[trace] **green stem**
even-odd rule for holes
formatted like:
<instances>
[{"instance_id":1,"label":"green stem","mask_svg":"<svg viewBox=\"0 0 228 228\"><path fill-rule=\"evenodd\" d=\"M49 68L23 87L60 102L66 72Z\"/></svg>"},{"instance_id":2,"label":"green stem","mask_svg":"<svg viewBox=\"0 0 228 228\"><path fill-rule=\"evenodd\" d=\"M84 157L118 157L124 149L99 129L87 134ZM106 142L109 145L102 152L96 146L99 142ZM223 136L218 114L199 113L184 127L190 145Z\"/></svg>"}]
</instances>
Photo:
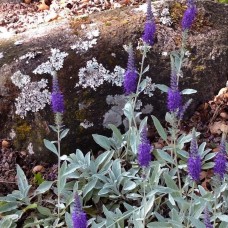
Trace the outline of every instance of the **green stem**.
<instances>
[{"instance_id":1,"label":"green stem","mask_svg":"<svg viewBox=\"0 0 228 228\"><path fill-rule=\"evenodd\" d=\"M181 181L180 174L178 166L177 155L176 144L176 140L177 136L176 133L176 129L174 129L174 145L173 143L174 149L173 148L174 154L174 159L177 170L178 183L180 192L182 191Z\"/></svg>"},{"instance_id":2,"label":"green stem","mask_svg":"<svg viewBox=\"0 0 228 228\"><path fill-rule=\"evenodd\" d=\"M143 182L143 202L144 208L143 223L143 227L145 227L145 222L146 214L146 210L145 205L146 207L146 202L145 187L145 180L147 179L144 179Z\"/></svg>"},{"instance_id":3,"label":"green stem","mask_svg":"<svg viewBox=\"0 0 228 228\"><path fill-rule=\"evenodd\" d=\"M191 194L191 198L189 212L187 224L187 228L191 227L190 226L189 221L190 223L190 217L191 213L192 203L193 195L195 186L195 182L193 182L192 193Z\"/></svg>"},{"instance_id":4,"label":"green stem","mask_svg":"<svg viewBox=\"0 0 228 228\"><path fill-rule=\"evenodd\" d=\"M60 218L60 154L61 156L60 149L60 127L61 126L57 125L57 133L58 139L57 143L58 149L58 176L57 185L57 189L58 205L58 218Z\"/></svg>"}]
</instances>

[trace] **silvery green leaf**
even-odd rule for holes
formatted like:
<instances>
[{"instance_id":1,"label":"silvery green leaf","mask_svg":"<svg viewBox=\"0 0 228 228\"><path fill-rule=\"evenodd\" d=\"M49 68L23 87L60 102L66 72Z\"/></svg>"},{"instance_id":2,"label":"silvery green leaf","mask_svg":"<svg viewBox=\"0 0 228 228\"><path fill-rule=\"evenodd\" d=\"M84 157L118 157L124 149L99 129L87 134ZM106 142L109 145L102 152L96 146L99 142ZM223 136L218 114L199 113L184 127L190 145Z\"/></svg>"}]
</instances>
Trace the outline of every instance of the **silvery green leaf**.
<instances>
[{"instance_id":1,"label":"silvery green leaf","mask_svg":"<svg viewBox=\"0 0 228 228\"><path fill-rule=\"evenodd\" d=\"M116 178L117 179L121 174L121 164L119 159L117 159L113 162L112 166L112 170Z\"/></svg>"},{"instance_id":2,"label":"silvery green leaf","mask_svg":"<svg viewBox=\"0 0 228 228\"><path fill-rule=\"evenodd\" d=\"M200 215L201 215L205 208L205 203L201 203L199 204L195 204L193 208L195 209L192 210L192 214L194 211L194 218L199 219Z\"/></svg>"},{"instance_id":3,"label":"silvery green leaf","mask_svg":"<svg viewBox=\"0 0 228 228\"><path fill-rule=\"evenodd\" d=\"M171 217L173 221L176 221L182 224L183 220L183 216L180 215L174 207L171 211ZM175 205L175 204L171 204L174 205ZM173 202L175 203L175 201Z\"/></svg>"},{"instance_id":4,"label":"silvery green leaf","mask_svg":"<svg viewBox=\"0 0 228 228\"><path fill-rule=\"evenodd\" d=\"M189 153L183 150L178 150L177 153L179 155L178 158L179 156L182 160L186 161L189 157Z\"/></svg>"},{"instance_id":5,"label":"silvery green leaf","mask_svg":"<svg viewBox=\"0 0 228 228\"><path fill-rule=\"evenodd\" d=\"M152 222L146 225L148 226L146 227L151 228L173 228L172 224L171 224L167 222Z\"/></svg>"},{"instance_id":6,"label":"silvery green leaf","mask_svg":"<svg viewBox=\"0 0 228 228\"><path fill-rule=\"evenodd\" d=\"M67 227L68 228L74 228L73 225L72 217L67 211L65 214L65 219Z\"/></svg>"},{"instance_id":7,"label":"silvery green leaf","mask_svg":"<svg viewBox=\"0 0 228 228\"><path fill-rule=\"evenodd\" d=\"M141 92L144 91L145 87L146 89L147 83L147 79L145 79L140 83L139 88L140 93Z\"/></svg>"},{"instance_id":8,"label":"silvery green leaf","mask_svg":"<svg viewBox=\"0 0 228 228\"><path fill-rule=\"evenodd\" d=\"M154 164L154 168L151 176L150 181L151 184L156 186L157 185L159 181L159 177L160 177L162 171L161 170L161 165L157 162L155 160Z\"/></svg>"},{"instance_id":9,"label":"silvery green leaf","mask_svg":"<svg viewBox=\"0 0 228 228\"><path fill-rule=\"evenodd\" d=\"M104 167L111 159L114 153L114 151L107 151L103 153L98 156L95 161L95 165L98 167L101 166L100 168L101 170L103 166Z\"/></svg>"},{"instance_id":10,"label":"silvery green leaf","mask_svg":"<svg viewBox=\"0 0 228 228\"><path fill-rule=\"evenodd\" d=\"M176 184L175 182L168 173L164 173L165 182L167 186L168 187L177 191L179 191L179 189Z\"/></svg>"},{"instance_id":11,"label":"silvery green leaf","mask_svg":"<svg viewBox=\"0 0 228 228\"><path fill-rule=\"evenodd\" d=\"M60 160L64 161L67 160L68 160L68 156L66 155L62 155L60 158Z\"/></svg>"},{"instance_id":12,"label":"silvery green leaf","mask_svg":"<svg viewBox=\"0 0 228 228\"><path fill-rule=\"evenodd\" d=\"M76 161L80 161L84 163L85 158L84 155L81 150L77 149L76 152Z\"/></svg>"},{"instance_id":13,"label":"silvery green leaf","mask_svg":"<svg viewBox=\"0 0 228 228\"><path fill-rule=\"evenodd\" d=\"M53 181L45 181L43 182L42 182L36 190L35 193L38 194L42 194L46 192L51 188L53 183L55 182Z\"/></svg>"},{"instance_id":14,"label":"silvery green leaf","mask_svg":"<svg viewBox=\"0 0 228 228\"><path fill-rule=\"evenodd\" d=\"M208 193L201 185L198 185L198 189L199 189L201 195L204 196Z\"/></svg>"},{"instance_id":15,"label":"silvery green leaf","mask_svg":"<svg viewBox=\"0 0 228 228\"><path fill-rule=\"evenodd\" d=\"M209 162L204 164L203 163L202 169L206 170L210 169L214 167L214 162Z\"/></svg>"},{"instance_id":16,"label":"silvery green leaf","mask_svg":"<svg viewBox=\"0 0 228 228\"><path fill-rule=\"evenodd\" d=\"M21 168L18 164L17 166L17 180L19 191L22 193L23 197L27 197L28 192L31 186L32 185L28 185L28 182L23 170Z\"/></svg>"},{"instance_id":17,"label":"silvery green leaf","mask_svg":"<svg viewBox=\"0 0 228 228\"><path fill-rule=\"evenodd\" d=\"M139 138L138 131L135 127L132 127L130 131L130 145L133 153L136 155L138 151Z\"/></svg>"},{"instance_id":18,"label":"silvery green leaf","mask_svg":"<svg viewBox=\"0 0 228 228\"><path fill-rule=\"evenodd\" d=\"M44 142L45 147L58 156L58 152L55 145L50 141L45 139L43 140Z\"/></svg>"},{"instance_id":19,"label":"silvery green leaf","mask_svg":"<svg viewBox=\"0 0 228 228\"><path fill-rule=\"evenodd\" d=\"M131 194L127 194L126 197L133 200L138 200L139 198L143 198L142 197L140 194L134 193L129 193Z\"/></svg>"},{"instance_id":20,"label":"silvery green leaf","mask_svg":"<svg viewBox=\"0 0 228 228\"><path fill-rule=\"evenodd\" d=\"M221 225L220 223L219 228L227 228L227 222L221 222Z\"/></svg>"},{"instance_id":21,"label":"silvery green leaf","mask_svg":"<svg viewBox=\"0 0 228 228\"><path fill-rule=\"evenodd\" d=\"M106 195L110 193L113 193L111 189L109 188L102 188L98 193L99 196Z\"/></svg>"},{"instance_id":22,"label":"silvery green leaf","mask_svg":"<svg viewBox=\"0 0 228 228\"><path fill-rule=\"evenodd\" d=\"M147 68L146 66L142 73L142 75L148 71L149 71L149 65L147 65Z\"/></svg>"},{"instance_id":23,"label":"silvery green leaf","mask_svg":"<svg viewBox=\"0 0 228 228\"><path fill-rule=\"evenodd\" d=\"M169 87L163 84L156 84L156 87L163 92L167 93L169 88Z\"/></svg>"},{"instance_id":24,"label":"silvery green leaf","mask_svg":"<svg viewBox=\"0 0 228 228\"><path fill-rule=\"evenodd\" d=\"M123 137L122 136L121 132L119 130L116 126L112 124L108 124L108 127L111 128L112 132L113 130L113 134L118 141L122 142Z\"/></svg>"},{"instance_id":25,"label":"silvery green leaf","mask_svg":"<svg viewBox=\"0 0 228 228\"><path fill-rule=\"evenodd\" d=\"M20 203L8 202L10 203L7 203L1 204L0 209L0 213L7 212L11 211L18 208L20 205Z\"/></svg>"},{"instance_id":26,"label":"silvery green leaf","mask_svg":"<svg viewBox=\"0 0 228 228\"><path fill-rule=\"evenodd\" d=\"M136 188L136 186L137 186L135 182L128 180L124 182L123 189L125 191L130 191Z\"/></svg>"},{"instance_id":27,"label":"silvery green leaf","mask_svg":"<svg viewBox=\"0 0 228 228\"><path fill-rule=\"evenodd\" d=\"M204 158L206 154L207 155L211 150L212 149L207 149L200 154L201 158Z\"/></svg>"},{"instance_id":28,"label":"silvery green leaf","mask_svg":"<svg viewBox=\"0 0 228 228\"><path fill-rule=\"evenodd\" d=\"M38 210L40 214L47 216L52 216L52 213L50 209L46 207L40 206L38 206L37 209Z\"/></svg>"},{"instance_id":29,"label":"silvery green leaf","mask_svg":"<svg viewBox=\"0 0 228 228\"><path fill-rule=\"evenodd\" d=\"M168 187L161 186L157 186L156 188L157 192L164 193L172 193L177 191L173 189Z\"/></svg>"},{"instance_id":30,"label":"silvery green leaf","mask_svg":"<svg viewBox=\"0 0 228 228\"><path fill-rule=\"evenodd\" d=\"M110 140L109 138L101 135L96 134L92 134L92 136L95 142L103 148L107 150L110 150L111 149L111 145Z\"/></svg>"},{"instance_id":31,"label":"silvery green leaf","mask_svg":"<svg viewBox=\"0 0 228 228\"><path fill-rule=\"evenodd\" d=\"M126 116L129 121L129 123L132 119L134 115L132 104L129 102L127 102L124 107L123 112L124 110L124 115Z\"/></svg>"},{"instance_id":32,"label":"silvery green leaf","mask_svg":"<svg viewBox=\"0 0 228 228\"><path fill-rule=\"evenodd\" d=\"M97 181L97 178L95 178L93 179L86 184L83 190L83 198L85 198L86 197L88 193L92 191L96 185Z\"/></svg>"},{"instance_id":33,"label":"silvery green leaf","mask_svg":"<svg viewBox=\"0 0 228 228\"><path fill-rule=\"evenodd\" d=\"M68 166L64 173L63 172L63 177L66 176L66 177L78 169L80 166L75 164L71 164L73 165L68 165Z\"/></svg>"},{"instance_id":34,"label":"silvery green leaf","mask_svg":"<svg viewBox=\"0 0 228 228\"><path fill-rule=\"evenodd\" d=\"M228 215L224 215L226 214L222 215L218 215L218 217L221 221L226 222L228 223Z\"/></svg>"},{"instance_id":35,"label":"silvery green leaf","mask_svg":"<svg viewBox=\"0 0 228 228\"><path fill-rule=\"evenodd\" d=\"M65 136L66 138L67 133L68 135L69 129L66 129L62 131L60 135L60 140L62 140Z\"/></svg>"},{"instance_id":36,"label":"silvery green leaf","mask_svg":"<svg viewBox=\"0 0 228 228\"><path fill-rule=\"evenodd\" d=\"M52 125L49 125L49 126L54 132L58 132L57 127Z\"/></svg>"},{"instance_id":37,"label":"silvery green leaf","mask_svg":"<svg viewBox=\"0 0 228 228\"><path fill-rule=\"evenodd\" d=\"M144 205L145 209L145 215L147 215L149 211L153 208L155 198L155 194L151 196L150 196L148 200L146 201L146 205Z\"/></svg>"},{"instance_id":38,"label":"silvery green leaf","mask_svg":"<svg viewBox=\"0 0 228 228\"><path fill-rule=\"evenodd\" d=\"M176 205L175 202L175 201L172 196L173 195L169 194L168 197L170 203L174 206Z\"/></svg>"},{"instance_id":39,"label":"silvery green leaf","mask_svg":"<svg viewBox=\"0 0 228 228\"><path fill-rule=\"evenodd\" d=\"M174 160L173 159L168 153L163 151L164 150L158 149L157 148L158 155L163 159L171 164L175 164Z\"/></svg>"},{"instance_id":40,"label":"silvery green leaf","mask_svg":"<svg viewBox=\"0 0 228 228\"><path fill-rule=\"evenodd\" d=\"M156 117L152 115L153 122L159 135L160 135L163 140L167 141L167 135L164 129L157 118Z\"/></svg>"},{"instance_id":41,"label":"silvery green leaf","mask_svg":"<svg viewBox=\"0 0 228 228\"><path fill-rule=\"evenodd\" d=\"M170 114L172 113L166 112L165 119L166 122L170 123L171 127L173 125L174 121L174 116L172 115Z\"/></svg>"},{"instance_id":42,"label":"silvery green leaf","mask_svg":"<svg viewBox=\"0 0 228 228\"><path fill-rule=\"evenodd\" d=\"M193 217L191 217L190 220L193 226L194 224L194 227L201 228L205 228L204 222L203 224L200 220Z\"/></svg>"},{"instance_id":43,"label":"silvery green leaf","mask_svg":"<svg viewBox=\"0 0 228 228\"><path fill-rule=\"evenodd\" d=\"M197 90L191 89L185 89L181 91L181 94L185 95L183 94L187 95L195 93L197 93Z\"/></svg>"},{"instance_id":44,"label":"silvery green leaf","mask_svg":"<svg viewBox=\"0 0 228 228\"><path fill-rule=\"evenodd\" d=\"M145 117L140 123L139 130L140 134L144 128L147 127L147 121L148 117Z\"/></svg>"},{"instance_id":45,"label":"silvery green leaf","mask_svg":"<svg viewBox=\"0 0 228 228\"><path fill-rule=\"evenodd\" d=\"M204 143L201 143L198 149L200 156L203 157L202 155L204 151L206 144L206 142L202 142Z\"/></svg>"},{"instance_id":46,"label":"silvery green leaf","mask_svg":"<svg viewBox=\"0 0 228 228\"><path fill-rule=\"evenodd\" d=\"M216 153L210 153L208 154L207 154L203 160L203 162L205 162L209 160L210 160L215 157Z\"/></svg>"}]
</instances>

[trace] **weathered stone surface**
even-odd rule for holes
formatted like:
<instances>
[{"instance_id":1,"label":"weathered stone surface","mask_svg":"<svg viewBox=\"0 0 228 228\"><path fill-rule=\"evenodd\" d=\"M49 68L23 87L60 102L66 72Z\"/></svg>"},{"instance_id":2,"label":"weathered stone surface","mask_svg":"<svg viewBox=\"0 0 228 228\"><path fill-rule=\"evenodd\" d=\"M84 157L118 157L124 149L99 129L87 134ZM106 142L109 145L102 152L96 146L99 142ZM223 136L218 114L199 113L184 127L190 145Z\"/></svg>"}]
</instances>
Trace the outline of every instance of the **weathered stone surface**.
<instances>
[{"instance_id":1,"label":"weathered stone surface","mask_svg":"<svg viewBox=\"0 0 228 228\"><path fill-rule=\"evenodd\" d=\"M38 81L45 77L51 86L51 75L36 75L32 73L37 66L48 60L51 48L57 48L70 54L65 59L64 66L58 73L60 85L65 98L66 111L64 115L64 125L71 129L67 138L63 140L63 146L62 153L70 153L79 148L85 151L95 148L91 134L95 133L102 134L111 133L104 127L112 120L117 125L124 121L122 110L124 103L123 88L114 86L110 83L105 83L94 90L90 88L74 87L79 80L78 76L80 68L86 67L86 62L94 58L112 73L116 65L126 68L127 62L127 54L123 49L123 45L132 42L135 48L142 33L145 16L141 11L133 11L133 7L103 12L69 22L63 20L43 25L36 29L6 38L0 38L0 52L3 56L0 60L0 137L10 136L11 128L15 131L14 145L18 148L26 148L31 142L36 156L47 159L47 152L43 147L43 138L54 140L54 136L47 127L54 123L54 118L49 106L36 113L29 112L25 119L21 119L15 112L14 102L20 91L12 82L10 78L18 69L23 73L31 76L31 81ZM188 45L190 56L183 68L183 78L180 83L181 89L188 88L196 89L199 93L192 95L194 102L190 109L189 113L193 112L197 105L211 98L226 83L228 68L227 64L228 48L227 33L228 35L227 5L205 1L198 4L199 10L198 20L190 33ZM169 57L162 54L179 48L180 42L180 19L184 8L180 5L176 5L171 1L169 5L174 23L172 27L160 24L157 16L157 36L156 41L150 52L146 61L146 65L150 64L150 69L146 76L152 77L152 82L169 85L170 65ZM151 105L155 108L152 113L162 119L166 110L166 102L165 95L156 90L153 97L144 96L140 98L143 104L142 109L150 115ZM70 48L81 38L85 40L85 32L91 23L95 23L100 32L97 42L94 46L84 53L78 53ZM31 59L18 59L29 52L35 52L36 56ZM140 53L136 52L137 64L140 60ZM15 41L22 41L20 45L14 45ZM162 9L158 9L158 15Z\"/></svg>"}]
</instances>

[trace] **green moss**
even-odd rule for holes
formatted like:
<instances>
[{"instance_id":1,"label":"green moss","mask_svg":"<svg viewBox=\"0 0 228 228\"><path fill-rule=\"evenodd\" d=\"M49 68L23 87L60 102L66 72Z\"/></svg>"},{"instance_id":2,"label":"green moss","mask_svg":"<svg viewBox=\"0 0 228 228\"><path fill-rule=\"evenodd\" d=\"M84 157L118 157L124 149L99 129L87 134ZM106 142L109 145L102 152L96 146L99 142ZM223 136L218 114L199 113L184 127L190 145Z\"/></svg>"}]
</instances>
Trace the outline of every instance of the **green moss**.
<instances>
[{"instance_id":1,"label":"green moss","mask_svg":"<svg viewBox=\"0 0 228 228\"><path fill-rule=\"evenodd\" d=\"M32 128L31 127L26 121L22 120L20 120L14 128L16 134L16 138L15 138L13 143L14 145L17 149L23 149L25 148L24 145L28 137L30 136Z\"/></svg>"},{"instance_id":2,"label":"green moss","mask_svg":"<svg viewBox=\"0 0 228 228\"><path fill-rule=\"evenodd\" d=\"M206 67L203 65L198 65L192 70L198 72L205 70Z\"/></svg>"}]
</instances>

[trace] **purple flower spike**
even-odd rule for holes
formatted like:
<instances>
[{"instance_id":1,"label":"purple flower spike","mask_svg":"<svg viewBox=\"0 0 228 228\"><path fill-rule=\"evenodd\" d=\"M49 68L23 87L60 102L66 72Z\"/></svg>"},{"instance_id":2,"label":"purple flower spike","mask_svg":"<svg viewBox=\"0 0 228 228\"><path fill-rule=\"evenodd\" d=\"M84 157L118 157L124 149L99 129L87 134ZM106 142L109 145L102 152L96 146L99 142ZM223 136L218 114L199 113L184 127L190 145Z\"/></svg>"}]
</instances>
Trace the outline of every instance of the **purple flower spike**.
<instances>
[{"instance_id":1,"label":"purple flower spike","mask_svg":"<svg viewBox=\"0 0 228 228\"><path fill-rule=\"evenodd\" d=\"M190 147L190 155L188 161L188 173L191 178L195 181L199 181L200 180L201 164L201 159L198 151L198 147L195 132L195 130L194 129L192 133L193 135Z\"/></svg>"},{"instance_id":2,"label":"purple flower spike","mask_svg":"<svg viewBox=\"0 0 228 228\"><path fill-rule=\"evenodd\" d=\"M51 99L52 109L54 113L63 113L64 111L64 100L63 96L60 91L59 88L57 76L53 76L53 86L52 90Z\"/></svg>"},{"instance_id":3,"label":"purple flower spike","mask_svg":"<svg viewBox=\"0 0 228 228\"><path fill-rule=\"evenodd\" d=\"M86 228L87 226L87 221L86 214L82 209L82 208L79 197L76 193L74 204L74 210L72 215L73 225L74 228Z\"/></svg>"},{"instance_id":4,"label":"purple flower spike","mask_svg":"<svg viewBox=\"0 0 228 228\"><path fill-rule=\"evenodd\" d=\"M154 38L156 30L156 26L154 20L151 8L151 0L148 0L147 3L147 18L144 29L144 33L142 37L143 41L146 43L151 46L154 44Z\"/></svg>"},{"instance_id":5,"label":"purple flower spike","mask_svg":"<svg viewBox=\"0 0 228 228\"><path fill-rule=\"evenodd\" d=\"M138 78L136 71L134 59L134 54L132 46L130 44L129 50L129 54L128 61L127 70L124 76L124 90L126 95L128 95L132 93L136 92L137 84L137 76Z\"/></svg>"},{"instance_id":6,"label":"purple flower spike","mask_svg":"<svg viewBox=\"0 0 228 228\"><path fill-rule=\"evenodd\" d=\"M182 29L185 30L190 29L190 27L191 27L196 16L197 10L195 5L194 4L193 0L189 0L188 3L188 7L184 13L184 15L182 21Z\"/></svg>"},{"instance_id":7,"label":"purple flower spike","mask_svg":"<svg viewBox=\"0 0 228 228\"><path fill-rule=\"evenodd\" d=\"M144 128L141 133L141 143L138 148L138 161L140 166L143 167L148 167L151 160L152 160L152 156L150 151L153 149L153 148L150 143L147 137L147 130L148 129Z\"/></svg>"},{"instance_id":8,"label":"purple flower spike","mask_svg":"<svg viewBox=\"0 0 228 228\"><path fill-rule=\"evenodd\" d=\"M219 151L216 155L215 160L214 173L218 174L221 179L223 178L225 173L226 173L227 165L226 148L225 141L224 137L222 137L220 145L220 147Z\"/></svg>"},{"instance_id":9,"label":"purple flower spike","mask_svg":"<svg viewBox=\"0 0 228 228\"><path fill-rule=\"evenodd\" d=\"M204 211L204 223L206 227L207 228L213 228L213 226L210 221L209 212L207 206Z\"/></svg>"},{"instance_id":10,"label":"purple flower spike","mask_svg":"<svg viewBox=\"0 0 228 228\"><path fill-rule=\"evenodd\" d=\"M172 112L180 111L182 108L182 99L180 91L179 93L177 77L175 72L172 72L171 77L170 87L168 91L168 101L167 103L168 109L171 113Z\"/></svg>"}]
</instances>

